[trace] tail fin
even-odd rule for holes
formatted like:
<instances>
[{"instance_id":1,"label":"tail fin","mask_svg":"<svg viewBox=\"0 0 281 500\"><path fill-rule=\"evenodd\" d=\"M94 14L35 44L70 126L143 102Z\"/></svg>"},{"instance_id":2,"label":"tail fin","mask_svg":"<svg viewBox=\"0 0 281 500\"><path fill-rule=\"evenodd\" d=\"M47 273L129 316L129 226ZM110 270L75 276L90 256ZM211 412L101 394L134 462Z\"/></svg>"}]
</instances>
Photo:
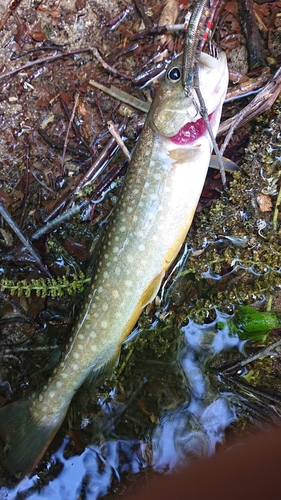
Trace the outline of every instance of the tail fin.
<instances>
[{"instance_id":1,"label":"tail fin","mask_svg":"<svg viewBox=\"0 0 281 500\"><path fill-rule=\"evenodd\" d=\"M5 459L4 464L11 473L21 477L31 472L35 467L45 452L62 422L56 421L55 426L43 426L40 422L36 422L29 411L30 403L30 399L26 398L18 402L12 403L0 409L0 436L6 441L5 452Z\"/></svg>"}]
</instances>

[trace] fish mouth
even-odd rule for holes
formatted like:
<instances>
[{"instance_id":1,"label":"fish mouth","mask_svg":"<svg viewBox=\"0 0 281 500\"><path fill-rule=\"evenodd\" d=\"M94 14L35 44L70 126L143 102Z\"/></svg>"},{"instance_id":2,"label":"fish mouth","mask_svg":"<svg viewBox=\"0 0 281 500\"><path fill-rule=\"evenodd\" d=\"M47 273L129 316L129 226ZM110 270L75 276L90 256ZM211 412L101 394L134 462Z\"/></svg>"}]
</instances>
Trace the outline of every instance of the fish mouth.
<instances>
[{"instance_id":1,"label":"fish mouth","mask_svg":"<svg viewBox=\"0 0 281 500\"><path fill-rule=\"evenodd\" d=\"M194 122L188 122L181 128L177 134L168 138L171 142L177 145L183 146L191 144L198 140L201 137L207 134L207 130L206 123L202 117ZM208 118L212 128L216 121L216 116L220 106L213 111L213 112L208 115Z\"/></svg>"}]
</instances>

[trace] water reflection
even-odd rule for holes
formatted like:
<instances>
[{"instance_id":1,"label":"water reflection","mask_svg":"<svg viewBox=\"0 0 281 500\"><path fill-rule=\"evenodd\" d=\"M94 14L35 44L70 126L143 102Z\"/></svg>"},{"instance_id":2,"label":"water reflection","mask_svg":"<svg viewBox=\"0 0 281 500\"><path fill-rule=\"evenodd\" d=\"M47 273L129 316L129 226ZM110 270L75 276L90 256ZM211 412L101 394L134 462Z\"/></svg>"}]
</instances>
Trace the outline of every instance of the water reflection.
<instances>
[{"instance_id":1,"label":"water reflection","mask_svg":"<svg viewBox=\"0 0 281 500\"><path fill-rule=\"evenodd\" d=\"M60 473L49 484L43 485L41 480L37 475L31 479L25 478L13 489L1 488L0 493L1 500L17 500L29 498L33 500L42 500L52 498L58 500L77 500L81 498L94 500L106 494L113 479L120 480L123 473L137 473L149 465L159 472L170 472L191 457L205 456L213 453L217 444L223 440L225 428L236 419L232 393L221 393L210 385L208 375L204 368L206 360L225 349L234 348L241 349L243 344L238 338L230 335L227 324L227 318L219 314L217 320L210 325L198 326L191 321L183 330L186 345L181 352L181 363L190 391L191 397L189 402L165 412L154 429L151 437L143 436L143 440L118 438L105 441L102 446L91 445L79 456L65 458L63 454L69 440L65 439L59 450L53 455L50 467L54 464L59 465ZM150 452L152 447L152 459Z\"/></svg>"}]
</instances>

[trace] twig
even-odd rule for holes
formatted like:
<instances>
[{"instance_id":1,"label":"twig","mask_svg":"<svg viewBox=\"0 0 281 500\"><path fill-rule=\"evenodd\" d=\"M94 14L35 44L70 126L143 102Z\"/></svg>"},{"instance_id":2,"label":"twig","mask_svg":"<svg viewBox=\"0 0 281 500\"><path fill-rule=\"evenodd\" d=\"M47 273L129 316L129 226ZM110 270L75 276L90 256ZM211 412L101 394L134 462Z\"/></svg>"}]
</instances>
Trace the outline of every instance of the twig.
<instances>
[{"instance_id":1,"label":"twig","mask_svg":"<svg viewBox=\"0 0 281 500\"><path fill-rule=\"evenodd\" d=\"M135 3L136 8L140 15L143 21L146 28L149 29L152 27L152 22L148 16L147 15L145 11L141 0L134 0L134 5Z\"/></svg>"},{"instance_id":2,"label":"twig","mask_svg":"<svg viewBox=\"0 0 281 500\"><path fill-rule=\"evenodd\" d=\"M13 14L18 6L21 2L21 0L12 0L10 3L10 4L0 23L0 30L2 30L2 29L8 20L11 14Z\"/></svg>"},{"instance_id":3,"label":"twig","mask_svg":"<svg viewBox=\"0 0 281 500\"><path fill-rule=\"evenodd\" d=\"M64 141L56 141L49 137L47 133L42 129L38 129L37 131L38 133L47 144L54 149L63 150L64 145ZM77 156L81 156L84 158L90 158L93 154L88 150L77 147L72 147L68 146L66 150L67 153Z\"/></svg>"},{"instance_id":4,"label":"twig","mask_svg":"<svg viewBox=\"0 0 281 500\"><path fill-rule=\"evenodd\" d=\"M94 52L94 48L90 47L87 47L83 48L79 48L63 53L59 54L55 54L51 56L49 56L31 61L21 66L10 71L0 75L0 81L15 74L19 72L22 72L31 67L41 64L53 61L57 59L67 57L78 54L78 53L89 52Z\"/></svg>"},{"instance_id":5,"label":"twig","mask_svg":"<svg viewBox=\"0 0 281 500\"><path fill-rule=\"evenodd\" d=\"M61 163L61 174L63 177L64 173L64 167L66 150L67 146L68 138L74 117L76 109L78 105L79 99L79 93L77 92L76 91L74 104L73 108L72 113L70 117L65 138L63 151Z\"/></svg>"},{"instance_id":6,"label":"twig","mask_svg":"<svg viewBox=\"0 0 281 500\"><path fill-rule=\"evenodd\" d=\"M274 231L277 231L278 223L279 205L280 207L281 201L281 185L279 191L277 198L274 210L273 219L273 227Z\"/></svg>"},{"instance_id":7,"label":"twig","mask_svg":"<svg viewBox=\"0 0 281 500\"><path fill-rule=\"evenodd\" d=\"M82 190L85 185L90 183L94 181L105 167L106 166L105 162L116 146L116 140L112 137L108 142L99 156L84 176L80 181L76 188L75 187L74 195L77 195L78 192ZM121 135L125 129L127 122L127 118L124 118L118 129L118 133ZM68 206L69 208L69 203Z\"/></svg>"},{"instance_id":8,"label":"twig","mask_svg":"<svg viewBox=\"0 0 281 500\"><path fill-rule=\"evenodd\" d=\"M89 84L101 90L105 93L135 108L146 113L148 112L150 107L150 103L142 101L142 100L135 97L131 95L112 85L108 87L96 81L90 80Z\"/></svg>"},{"instance_id":9,"label":"twig","mask_svg":"<svg viewBox=\"0 0 281 500\"><path fill-rule=\"evenodd\" d=\"M220 135L228 131L228 133L221 148L222 156L228 143L235 129L242 126L259 114L264 112L271 107L281 91L281 68L278 69L267 84L265 86L254 98L249 104L236 115L220 124L218 135Z\"/></svg>"},{"instance_id":10,"label":"twig","mask_svg":"<svg viewBox=\"0 0 281 500\"><path fill-rule=\"evenodd\" d=\"M108 127L110 134L111 132L112 137L114 137L117 143L122 150L128 161L131 161L131 156L120 135L113 122L112 121L108 121Z\"/></svg>"},{"instance_id":11,"label":"twig","mask_svg":"<svg viewBox=\"0 0 281 500\"><path fill-rule=\"evenodd\" d=\"M248 52L248 57L250 69L251 70L256 67L264 66L266 65L265 56L262 39L258 25L255 15L254 10L253 0L245 0L242 2L238 2L240 16L242 20L241 24L244 29L245 36L247 41L246 45Z\"/></svg>"},{"instance_id":12,"label":"twig","mask_svg":"<svg viewBox=\"0 0 281 500\"><path fill-rule=\"evenodd\" d=\"M56 196L57 194L57 192L48 186L42 181L37 177L32 169L30 169L30 171L32 175L35 179L45 190L49 191L52 195Z\"/></svg>"},{"instance_id":13,"label":"twig","mask_svg":"<svg viewBox=\"0 0 281 500\"><path fill-rule=\"evenodd\" d=\"M272 394L269 394L243 381L234 379L234 377L226 377L224 373L221 377L225 378L233 384L237 386L244 391L246 391L250 393L256 397L257 398L263 398L268 401L272 404L273 403L281 404L281 397L276 396Z\"/></svg>"},{"instance_id":14,"label":"twig","mask_svg":"<svg viewBox=\"0 0 281 500\"><path fill-rule=\"evenodd\" d=\"M255 361L270 354L274 349L280 346L281 346L281 339L280 339L270 345L265 347L266 348L261 349L255 354L246 358L246 359L239 361L233 365L221 371L225 374L232 373L235 371L239 370L246 365Z\"/></svg>"},{"instance_id":15,"label":"twig","mask_svg":"<svg viewBox=\"0 0 281 500\"><path fill-rule=\"evenodd\" d=\"M248 80L228 89L226 94L225 103L251 95L251 94L260 92L262 89L268 82L271 79L270 70L267 66L258 77L254 78L248 78Z\"/></svg>"},{"instance_id":16,"label":"twig","mask_svg":"<svg viewBox=\"0 0 281 500\"><path fill-rule=\"evenodd\" d=\"M57 226L70 218L80 212L80 210L86 206L89 202L88 201L84 201L79 205L75 205L69 209L64 213L58 216L54 219L51 221L46 223L43 227L38 230L31 236L31 240L35 240L38 239L45 234Z\"/></svg>"},{"instance_id":17,"label":"twig","mask_svg":"<svg viewBox=\"0 0 281 500\"><path fill-rule=\"evenodd\" d=\"M45 273L48 277L52 278L52 276L49 271L44 265L41 260L40 256L34 248L27 237L23 234L19 227L14 221L11 217L9 213L6 209L3 204L0 203L0 213L18 237L34 259L41 271Z\"/></svg>"},{"instance_id":18,"label":"twig","mask_svg":"<svg viewBox=\"0 0 281 500\"><path fill-rule=\"evenodd\" d=\"M104 61L100 55L98 51L95 47L92 47L91 50L93 53L93 54L98 60L103 67L108 71L112 73L130 81L134 78L133 77L124 73L121 72L115 68L111 66Z\"/></svg>"},{"instance_id":19,"label":"twig","mask_svg":"<svg viewBox=\"0 0 281 500\"><path fill-rule=\"evenodd\" d=\"M89 155L93 155L93 152L82 135L79 129L73 120L72 119L71 125L77 141L80 145L82 142L86 149L89 153ZM71 116L69 110L65 101L62 97L63 96L59 95L59 100L65 114L69 122L70 120L71 122Z\"/></svg>"}]
</instances>

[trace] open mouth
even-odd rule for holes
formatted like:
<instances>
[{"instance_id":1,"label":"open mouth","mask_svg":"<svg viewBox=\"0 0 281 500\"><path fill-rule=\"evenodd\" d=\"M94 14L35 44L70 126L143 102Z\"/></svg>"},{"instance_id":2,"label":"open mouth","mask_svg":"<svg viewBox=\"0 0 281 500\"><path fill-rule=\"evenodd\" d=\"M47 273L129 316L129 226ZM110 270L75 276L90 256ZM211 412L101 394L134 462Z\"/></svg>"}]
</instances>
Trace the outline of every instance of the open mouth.
<instances>
[{"instance_id":1,"label":"open mouth","mask_svg":"<svg viewBox=\"0 0 281 500\"><path fill-rule=\"evenodd\" d=\"M190 144L194 142L202 136L206 134L207 129L203 118L199 118L196 122L189 122L182 127L177 134L168 139L175 144L180 145L186 145ZM212 126L216 112L216 109L208 115L209 120Z\"/></svg>"}]
</instances>

